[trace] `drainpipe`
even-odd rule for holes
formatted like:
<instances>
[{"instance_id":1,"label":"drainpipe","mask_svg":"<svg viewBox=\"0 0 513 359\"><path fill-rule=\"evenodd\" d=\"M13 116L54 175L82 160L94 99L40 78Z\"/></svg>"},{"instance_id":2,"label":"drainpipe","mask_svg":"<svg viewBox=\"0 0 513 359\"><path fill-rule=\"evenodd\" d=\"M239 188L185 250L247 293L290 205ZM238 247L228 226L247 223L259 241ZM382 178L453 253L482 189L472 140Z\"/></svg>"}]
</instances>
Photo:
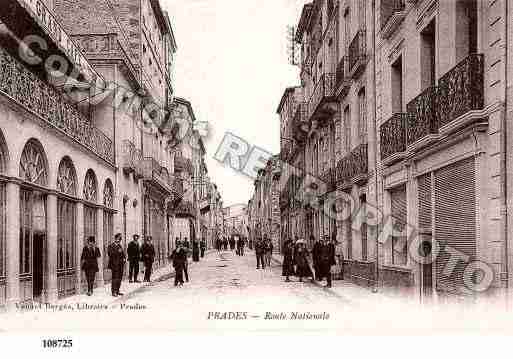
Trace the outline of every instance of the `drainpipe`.
<instances>
[{"instance_id":1,"label":"drainpipe","mask_svg":"<svg viewBox=\"0 0 513 359\"><path fill-rule=\"evenodd\" d=\"M378 157L377 144L377 100L376 75L376 52L377 54L376 45L376 7L375 0L372 0L372 24L373 30L372 34L373 48L373 77L374 89L373 93L374 103L373 135L374 147L374 173L375 181L374 200L374 204L377 208L378 202L378 176L377 172L378 166L377 155ZM373 293L377 293L379 284L379 244L378 240L379 236L378 231L378 227L375 231L375 240L376 244L375 251L376 260L375 269L375 278L373 290Z\"/></svg>"}]
</instances>

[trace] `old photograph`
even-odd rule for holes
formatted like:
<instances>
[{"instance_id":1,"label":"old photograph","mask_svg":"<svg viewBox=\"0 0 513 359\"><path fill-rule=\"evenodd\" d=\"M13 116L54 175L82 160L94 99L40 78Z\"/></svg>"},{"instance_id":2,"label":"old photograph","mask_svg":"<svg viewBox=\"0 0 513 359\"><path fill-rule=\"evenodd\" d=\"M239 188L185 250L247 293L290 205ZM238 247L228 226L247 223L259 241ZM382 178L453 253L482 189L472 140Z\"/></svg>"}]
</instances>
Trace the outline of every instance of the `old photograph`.
<instances>
[{"instance_id":1,"label":"old photograph","mask_svg":"<svg viewBox=\"0 0 513 359\"><path fill-rule=\"evenodd\" d=\"M308 331L357 335L513 332L513 1L507 0L0 0L0 333L77 333L267 331L286 334ZM44 337L42 347L72 346L64 337Z\"/></svg>"}]
</instances>

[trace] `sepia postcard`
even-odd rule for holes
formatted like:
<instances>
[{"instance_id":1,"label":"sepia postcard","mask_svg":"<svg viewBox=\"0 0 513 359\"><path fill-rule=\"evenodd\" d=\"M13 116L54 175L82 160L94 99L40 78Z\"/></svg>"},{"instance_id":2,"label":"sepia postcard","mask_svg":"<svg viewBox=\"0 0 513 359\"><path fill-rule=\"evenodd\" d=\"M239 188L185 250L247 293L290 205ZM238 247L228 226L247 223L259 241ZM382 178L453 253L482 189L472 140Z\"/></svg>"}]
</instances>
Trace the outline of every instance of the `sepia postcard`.
<instances>
[{"instance_id":1,"label":"sepia postcard","mask_svg":"<svg viewBox=\"0 0 513 359\"><path fill-rule=\"evenodd\" d=\"M430 335L444 333L513 334L513 2L507 0L0 0L0 334L44 335L39 348L61 350L74 346L71 338L48 333L90 334L249 332L291 334L308 332L353 335Z\"/></svg>"}]
</instances>

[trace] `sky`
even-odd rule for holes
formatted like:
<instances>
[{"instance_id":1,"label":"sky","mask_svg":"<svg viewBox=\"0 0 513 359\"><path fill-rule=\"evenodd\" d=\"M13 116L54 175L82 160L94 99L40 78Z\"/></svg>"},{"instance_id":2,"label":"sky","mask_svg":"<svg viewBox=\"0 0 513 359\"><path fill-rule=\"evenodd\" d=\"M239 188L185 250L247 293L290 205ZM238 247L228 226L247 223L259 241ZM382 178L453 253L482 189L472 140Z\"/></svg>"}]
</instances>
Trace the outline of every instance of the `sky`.
<instances>
[{"instance_id":1,"label":"sky","mask_svg":"<svg viewBox=\"0 0 513 359\"><path fill-rule=\"evenodd\" d=\"M258 146L276 155L279 151L280 123L276 111L285 88L299 84L299 69L289 64L287 50L287 25L297 25L303 5L306 1L294 0L161 0L162 7L169 12L178 48L175 65L175 95L190 100L197 120L209 122L210 135L205 141L207 151L206 160L210 176L220 190L225 206L248 202L253 192L253 180L216 161L213 157L227 131L240 137L253 146Z\"/></svg>"}]
</instances>

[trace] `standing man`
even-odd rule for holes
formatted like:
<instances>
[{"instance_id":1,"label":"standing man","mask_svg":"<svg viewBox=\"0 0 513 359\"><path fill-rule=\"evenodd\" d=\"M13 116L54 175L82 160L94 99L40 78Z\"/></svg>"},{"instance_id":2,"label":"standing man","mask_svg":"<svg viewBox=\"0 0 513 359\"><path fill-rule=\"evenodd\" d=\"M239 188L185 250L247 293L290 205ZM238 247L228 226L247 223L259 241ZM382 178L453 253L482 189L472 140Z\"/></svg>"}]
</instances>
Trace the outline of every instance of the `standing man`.
<instances>
[{"instance_id":1,"label":"standing man","mask_svg":"<svg viewBox=\"0 0 513 359\"><path fill-rule=\"evenodd\" d=\"M265 245L265 260L266 266L270 267L271 266L271 262L273 249L273 245L271 239L267 238L264 245Z\"/></svg>"},{"instance_id":2,"label":"standing man","mask_svg":"<svg viewBox=\"0 0 513 359\"><path fill-rule=\"evenodd\" d=\"M202 258L204 257L207 246L207 243L205 239L203 238L201 241L200 245L201 257Z\"/></svg>"},{"instance_id":3,"label":"standing man","mask_svg":"<svg viewBox=\"0 0 513 359\"><path fill-rule=\"evenodd\" d=\"M93 294L94 285L96 273L99 271L98 262L98 258L101 256L100 251L95 244L95 236L91 236L87 238L87 243L82 252L81 257L81 266L82 270L84 270L87 282L88 288L87 295L90 296Z\"/></svg>"},{"instance_id":4,"label":"standing man","mask_svg":"<svg viewBox=\"0 0 513 359\"><path fill-rule=\"evenodd\" d=\"M117 233L114 238L114 242L108 246L108 254L109 258L108 265L108 269L110 269L112 273L111 292L114 297L124 295L120 291L120 287L123 275L126 258L123 248L121 245L122 235L121 233Z\"/></svg>"},{"instance_id":5,"label":"standing man","mask_svg":"<svg viewBox=\"0 0 513 359\"><path fill-rule=\"evenodd\" d=\"M127 249L127 255L129 263L129 282L132 283L132 282L139 283L138 277L139 271L139 262L141 258L141 253L139 244L138 239L139 241L139 235L135 234L133 236L133 240L128 244Z\"/></svg>"},{"instance_id":6,"label":"standing man","mask_svg":"<svg viewBox=\"0 0 513 359\"><path fill-rule=\"evenodd\" d=\"M152 239L152 237L150 236L146 236L145 241L141 249L142 258L145 268L144 282L150 282L153 262L154 262L155 254L155 250L153 244L151 243Z\"/></svg>"},{"instance_id":7,"label":"standing man","mask_svg":"<svg viewBox=\"0 0 513 359\"><path fill-rule=\"evenodd\" d=\"M175 270L175 280L174 285L176 286L180 285L181 287L184 283L183 274L184 274L185 264L187 260L187 255L186 251L179 241L176 248L171 255L171 259L173 262L173 266Z\"/></svg>"},{"instance_id":8,"label":"standing man","mask_svg":"<svg viewBox=\"0 0 513 359\"><path fill-rule=\"evenodd\" d=\"M200 252L199 243L195 238L192 243L192 251L193 261L195 262L199 262L200 260Z\"/></svg>"},{"instance_id":9,"label":"standing man","mask_svg":"<svg viewBox=\"0 0 513 359\"><path fill-rule=\"evenodd\" d=\"M260 264L262 267L262 269L265 269L264 254L265 249L264 248L264 244L262 241L262 239L258 238L255 244L255 251L257 262L257 269L260 269Z\"/></svg>"},{"instance_id":10,"label":"standing man","mask_svg":"<svg viewBox=\"0 0 513 359\"><path fill-rule=\"evenodd\" d=\"M320 240L315 240L314 235L310 236L310 241L315 241L315 242L312 249L312 256L313 266L315 273L315 279L318 281L323 280L321 279L320 258L320 252L323 244L322 244Z\"/></svg>"},{"instance_id":11,"label":"standing man","mask_svg":"<svg viewBox=\"0 0 513 359\"><path fill-rule=\"evenodd\" d=\"M331 268L332 265L336 264L335 257L335 248L333 244L328 242L328 236L326 236L320 248L319 258L320 278L321 281L325 276L327 280L326 288L331 288L332 285Z\"/></svg>"},{"instance_id":12,"label":"standing man","mask_svg":"<svg viewBox=\"0 0 513 359\"><path fill-rule=\"evenodd\" d=\"M187 239L187 237L186 236L182 246L185 252L186 256L185 258L184 271L186 282L189 282L188 267L188 259L190 255L190 252L189 243Z\"/></svg>"}]
</instances>

